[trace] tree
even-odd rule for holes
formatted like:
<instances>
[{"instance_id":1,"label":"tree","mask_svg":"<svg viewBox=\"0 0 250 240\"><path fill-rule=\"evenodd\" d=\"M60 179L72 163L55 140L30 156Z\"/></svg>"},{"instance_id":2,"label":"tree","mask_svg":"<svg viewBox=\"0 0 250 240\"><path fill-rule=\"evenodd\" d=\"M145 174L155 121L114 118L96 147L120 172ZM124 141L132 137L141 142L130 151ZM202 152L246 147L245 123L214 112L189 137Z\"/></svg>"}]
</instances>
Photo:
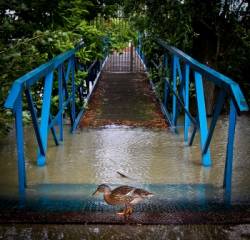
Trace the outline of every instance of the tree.
<instances>
[{"instance_id":1,"label":"tree","mask_svg":"<svg viewBox=\"0 0 250 240\"><path fill-rule=\"evenodd\" d=\"M186 52L203 63L206 64L239 82L249 101L250 98L248 73L250 58L250 0L208 0L204 1L194 0L140 0L136 1L128 0L124 0L123 3L125 14L134 20L139 30L147 33L147 39L144 41L150 41L147 51L155 54L159 51L151 39L160 38L177 47ZM215 91L210 89L210 86L206 86L207 90L207 96ZM209 108L209 114L213 111L212 104ZM148 58L153 57L151 53ZM214 98L213 94L210 98ZM212 101L206 101L211 103Z\"/></svg>"},{"instance_id":2,"label":"tree","mask_svg":"<svg viewBox=\"0 0 250 240\"><path fill-rule=\"evenodd\" d=\"M128 27L122 32L112 19L109 25L103 22L101 27L98 28L92 21L96 16L104 16L104 18L114 17L118 12L118 8L117 1L105 0L107 1L74 0L70 1L62 0L51 1L45 0L36 0L32 1L24 0L20 1L14 0L7 1L0 0L0 35L1 33L0 45L0 135L5 134L8 130L7 120L9 115L5 110L3 106L10 88L14 80L57 55L65 51L73 48L80 40L84 40L85 46L77 54L80 62L88 65L96 59L100 59L103 55L104 36L110 34L112 47L119 49L130 37L131 32ZM40 96L42 85L38 84L34 90ZM80 78L87 75L83 72L76 75L76 83ZM52 101L52 108L56 108L56 102ZM37 103L38 109L41 101Z\"/></svg>"},{"instance_id":3,"label":"tree","mask_svg":"<svg viewBox=\"0 0 250 240\"><path fill-rule=\"evenodd\" d=\"M13 0L6 1L0 0L0 28L1 42L6 44L15 39L25 36L27 37L32 35L34 31L39 30L45 30L48 28L53 28L58 18L58 0L53 1L45 0L36 0L32 1L26 0L19 1Z\"/></svg>"}]
</instances>

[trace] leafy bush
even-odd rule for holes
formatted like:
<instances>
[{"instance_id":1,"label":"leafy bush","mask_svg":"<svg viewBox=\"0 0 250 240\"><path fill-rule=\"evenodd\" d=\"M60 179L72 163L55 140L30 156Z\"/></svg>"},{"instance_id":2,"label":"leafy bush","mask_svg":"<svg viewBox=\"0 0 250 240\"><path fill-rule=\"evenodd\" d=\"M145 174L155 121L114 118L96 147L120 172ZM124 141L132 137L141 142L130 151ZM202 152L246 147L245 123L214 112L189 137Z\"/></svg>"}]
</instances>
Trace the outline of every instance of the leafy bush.
<instances>
[{"instance_id":1,"label":"leafy bush","mask_svg":"<svg viewBox=\"0 0 250 240\"><path fill-rule=\"evenodd\" d=\"M56 56L75 47L80 41L84 41L85 46L77 52L77 56L80 63L86 65L90 65L94 60L103 58L104 54L105 38L108 38L109 48L118 51L126 47L129 40L134 38L135 34L131 29L128 22L124 20L108 19L110 20L103 20L99 25L82 20L69 31L64 29L42 31L38 30L34 32L32 37L28 38L23 37L19 39L11 41L8 45L0 44L1 48L0 53L0 69L1 73L0 78L0 133L5 134L9 128L6 124L6 119L9 119L10 114L4 110L3 105L9 90L14 80ZM38 109L40 108L42 103L41 99L42 93L42 80L31 89L36 93L34 99L36 102ZM76 84L82 83L85 78L87 73L84 71L78 71L76 74ZM52 111L56 112L58 104L58 97L52 97ZM25 113L25 119L29 120L29 115ZM27 109L26 104L23 109ZM55 80L55 85L57 84L57 80Z\"/></svg>"}]
</instances>

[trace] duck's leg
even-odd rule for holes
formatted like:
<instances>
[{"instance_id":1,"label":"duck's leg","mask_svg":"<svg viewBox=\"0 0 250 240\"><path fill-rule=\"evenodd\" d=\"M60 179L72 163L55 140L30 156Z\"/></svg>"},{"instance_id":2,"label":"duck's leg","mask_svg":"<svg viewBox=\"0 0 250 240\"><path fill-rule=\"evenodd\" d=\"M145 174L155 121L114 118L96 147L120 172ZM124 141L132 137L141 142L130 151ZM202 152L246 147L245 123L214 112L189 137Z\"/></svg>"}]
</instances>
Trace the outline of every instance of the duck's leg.
<instances>
[{"instance_id":1,"label":"duck's leg","mask_svg":"<svg viewBox=\"0 0 250 240\"><path fill-rule=\"evenodd\" d=\"M126 216L127 216L131 215L133 211L133 207L130 205L128 205L127 208L126 212Z\"/></svg>"},{"instance_id":2,"label":"duck's leg","mask_svg":"<svg viewBox=\"0 0 250 240\"><path fill-rule=\"evenodd\" d=\"M122 216L126 216L127 209L127 205L125 203L125 207L122 212L118 212L117 215Z\"/></svg>"}]
</instances>

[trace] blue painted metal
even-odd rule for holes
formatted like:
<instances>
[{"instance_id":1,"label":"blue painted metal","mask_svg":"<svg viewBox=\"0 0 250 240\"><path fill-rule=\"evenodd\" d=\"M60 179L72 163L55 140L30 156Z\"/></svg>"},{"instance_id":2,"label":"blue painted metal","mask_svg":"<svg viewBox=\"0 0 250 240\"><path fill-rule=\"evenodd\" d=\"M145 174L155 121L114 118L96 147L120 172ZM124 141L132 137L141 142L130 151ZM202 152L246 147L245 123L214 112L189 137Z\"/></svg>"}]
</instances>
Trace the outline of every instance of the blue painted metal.
<instances>
[{"instance_id":1,"label":"blue painted metal","mask_svg":"<svg viewBox=\"0 0 250 240\"><path fill-rule=\"evenodd\" d=\"M63 70L63 95L64 95L66 99L64 104L67 103L65 107L70 103L72 102L72 95L69 95L69 93L67 87L67 82L69 78L69 74L66 74L65 76L64 67ZM69 116L70 118L71 126L73 126L73 120L71 108L71 104L70 106ZM71 60L69 59L67 70L67 72L71 73L69 71L71 68Z\"/></svg>"},{"instance_id":2,"label":"blue painted metal","mask_svg":"<svg viewBox=\"0 0 250 240\"><path fill-rule=\"evenodd\" d=\"M177 88L177 65L178 57L176 56L174 56L172 60L172 76L173 92L176 92ZM177 106L176 95L174 94L172 98L172 122L174 126L176 126L176 122L177 118L176 114Z\"/></svg>"},{"instance_id":3,"label":"blue painted metal","mask_svg":"<svg viewBox=\"0 0 250 240\"><path fill-rule=\"evenodd\" d=\"M174 125L172 123L171 116L167 109L163 104L164 103L160 103L161 109L162 112L165 118L169 124L171 128L174 128Z\"/></svg>"},{"instance_id":4,"label":"blue painted metal","mask_svg":"<svg viewBox=\"0 0 250 240\"><path fill-rule=\"evenodd\" d=\"M39 124L37 119L36 112L32 98L29 88L28 87L25 91L26 96L28 104L32 119L33 126L35 131L36 137L38 143L39 149L42 155L45 155L45 152L39 128Z\"/></svg>"},{"instance_id":5,"label":"blue painted metal","mask_svg":"<svg viewBox=\"0 0 250 240\"><path fill-rule=\"evenodd\" d=\"M178 93L177 98L178 102L177 100L176 118L176 120L175 121L177 126L177 121L179 116L181 112L181 106L185 107L184 106L184 103L183 105L184 99L184 82L183 75L180 64L180 60L178 57L177 66L177 71L178 75L177 80L177 89L176 93ZM179 101L178 99L179 97Z\"/></svg>"},{"instance_id":6,"label":"blue painted metal","mask_svg":"<svg viewBox=\"0 0 250 240\"><path fill-rule=\"evenodd\" d=\"M40 129L41 137L45 151L47 150L47 146L48 130L49 123L50 109L51 96L53 84L53 72L51 72L46 76L45 80L44 89L43 101L41 119L41 124ZM44 155L39 151L38 155L37 164L40 166L44 166L46 162L46 156Z\"/></svg>"},{"instance_id":7,"label":"blue painted metal","mask_svg":"<svg viewBox=\"0 0 250 240\"><path fill-rule=\"evenodd\" d=\"M67 69L65 73L64 71L64 75L65 83L67 83L69 79L70 73L72 66L72 59L71 57L68 61Z\"/></svg>"},{"instance_id":8,"label":"blue painted metal","mask_svg":"<svg viewBox=\"0 0 250 240\"><path fill-rule=\"evenodd\" d=\"M6 108L13 109L17 98L20 91L21 91L26 87L32 86L34 84L49 73L55 69L61 64L63 63L72 56L73 56L78 49L82 46L83 46L83 43L80 43L75 49L71 50L59 55L48 62L35 69L21 77L16 80L15 81L5 102L4 107Z\"/></svg>"},{"instance_id":9,"label":"blue painted metal","mask_svg":"<svg viewBox=\"0 0 250 240\"><path fill-rule=\"evenodd\" d=\"M185 113L191 122L195 125L197 124L197 122L192 116L188 110L186 109L184 104L182 100L177 93L173 91L173 95L175 95L178 102L180 106L182 106Z\"/></svg>"},{"instance_id":10,"label":"blue painted metal","mask_svg":"<svg viewBox=\"0 0 250 240\"><path fill-rule=\"evenodd\" d=\"M63 82L63 67L61 63L58 68L58 83L59 105L59 109L64 109L63 105L64 101L64 97ZM58 123L59 121L59 137L60 141L63 141L63 111L60 111L59 118Z\"/></svg>"},{"instance_id":11,"label":"blue painted metal","mask_svg":"<svg viewBox=\"0 0 250 240\"><path fill-rule=\"evenodd\" d=\"M184 98L185 108L189 113L189 84L190 68L189 64L185 64L184 73ZM188 142L188 135L189 127L190 123L189 118L187 113L185 113L184 124L184 141L187 142Z\"/></svg>"},{"instance_id":12,"label":"blue painted metal","mask_svg":"<svg viewBox=\"0 0 250 240\"><path fill-rule=\"evenodd\" d=\"M237 114L235 105L233 100L231 98L230 100L230 110L229 121L228 136L227 151L226 156L226 160L224 176L224 183L223 185L225 189L227 194L229 194L231 191L232 177L233 157L234 139L235 131Z\"/></svg>"},{"instance_id":13,"label":"blue painted metal","mask_svg":"<svg viewBox=\"0 0 250 240\"><path fill-rule=\"evenodd\" d=\"M76 90L75 79L75 69L77 69L75 58L75 53L84 45L81 42L76 48L61 54L50 61L40 66L32 71L17 79L14 83L11 89L4 106L13 110L15 114L16 124L16 131L17 151L18 163L19 189L20 193L24 192L26 181L25 172L24 141L22 119L22 95L24 90L26 96L35 132L38 145L38 157L37 162L39 166L43 166L46 162L46 155L48 136L48 130L51 130L56 145L60 144L56 133L55 125L59 123L59 139L63 141L63 119L65 108L70 108L70 118L72 122L72 128L76 129L79 123L80 119L84 112L84 109L80 109L76 118L75 94ZM43 78L45 78L43 91L43 102L40 122L37 117L37 113L29 87L35 84ZM56 71L58 72L58 86L59 104L57 113L53 119L50 110L50 104L53 85L53 78ZM98 60L94 68L89 70L89 75L96 76L96 83L100 74L100 65ZM71 90L70 95L66 86L70 81ZM86 101L88 101L90 95Z\"/></svg>"},{"instance_id":14,"label":"blue painted metal","mask_svg":"<svg viewBox=\"0 0 250 240\"><path fill-rule=\"evenodd\" d=\"M168 99L166 98L168 89L173 94L172 109L172 120L169 121L171 128L176 128L177 119L180 106L182 106L185 112L184 129L184 141L188 142L188 134L189 124L192 123L194 127L189 142L190 147L193 143L197 130L200 129L200 145L202 157L202 162L204 166L210 166L211 162L209 146L213 135L217 120L225 102L226 97L230 97L230 120L228 137L227 154L224 178L224 184L227 193L231 191L231 182L232 170L233 152L234 132L236 121L236 113L238 113L249 110L246 100L238 84L231 79L224 75L205 65L200 63L180 50L174 47L169 45L161 39L156 39L156 41L164 50L164 59L167 52L172 58L172 79L165 81L164 94L162 105L162 111L164 115L168 115ZM206 111L202 78L204 76L205 81L209 81L219 87L220 91L216 104L209 130L208 133L207 126ZM194 71L197 103L197 114L195 121L189 111L189 80L190 71ZM184 73L181 72L181 64L184 64ZM177 82L177 74L179 75L180 83ZM141 45L141 39L139 39L139 45ZM178 102L178 106L176 106L176 99ZM166 67L163 63L163 67Z\"/></svg>"},{"instance_id":15,"label":"blue painted metal","mask_svg":"<svg viewBox=\"0 0 250 240\"><path fill-rule=\"evenodd\" d=\"M76 114L75 97L75 91L76 93L75 88L75 65L74 58L72 58L71 63L72 61L71 77L71 95L72 99L71 104L71 110L72 120L71 131L73 130L73 126L75 121Z\"/></svg>"},{"instance_id":16,"label":"blue painted metal","mask_svg":"<svg viewBox=\"0 0 250 240\"><path fill-rule=\"evenodd\" d=\"M184 134L184 141L188 142L188 135L189 123L192 122L194 127L189 143L190 147L192 144L198 128L200 131L200 145L203 165L210 166L211 164L210 152L209 147L216 124L218 118L224 103L226 95L229 97L234 105L235 109L238 113L249 110L246 100L243 95L238 84L231 79L207 66L200 63L177 48L170 46L162 40L158 39L156 41L164 50L164 59L167 51L172 57L172 79L169 81L165 80L164 94L162 106L164 106L162 111L164 115L168 115L168 105L166 96L169 88L173 95L172 108L172 121L169 121L171 127L175 128L179 111L181 106L183 107L185 114L184 127L185 125ZM205 76L205 80L211 82L221 89L216 105L211 124L208 133L207 126L206 111L203 86L202 80L202 76ZM195 76L195 81L197 104L197 108L198 110L196 120L194 121L189 111L189 80L190 71L193 71ZM230 162L231 156L233 138L232 130L229 131L229 135L227 154L227 161ZM231 174L227 163L226 168L229 173L225 174L225 178ZM181 69L181 64L185 65L183 75ZM180 79L180 83L177 82L177 74ZM230 126L233 125L233 120L230 120L231 124ZM139 38L139 45L141 45L141 41ZM164 63L162 67L167 67ZM159 65L155 67L159 70ZM225 184L226 186L226 179Z\"/></svg>"},{"instance_id":17,"label":"blue painted metal","mask_svg":"<svg viewBox=\"0 0 250 240\"><path fill-rule=\"evenodd\" d=\"M19 192L22 197L25 191L26 183L25 158L24 155L23 129L22 110L22 92L20 92L17 97L16 99L16 103L14 111L15 111L15 116L16 136L17 150L18 160L18 174Z\"/></svg>"},{"instance_id":18,"label":"blue painted metal","mask_svg":"<svg viewBox=\"0 0 250 240\"><path fill-rule=\"evenodd\" d=\"M199 120L197 112L196 115L195 119L196 123L193 128L193 131L190 138L188 145L191 146L193 145L193 142L197 131L199 127Z\"/></svg>"},{"instance_id":19,"label":"blue painted metal","mask_svg":"<svg viewBox=\"0 0 250 240\"><path fill-rule=\"evenodd\" d=\"M102 64L98 61L97 60L93 62L87 70L89 75L89 78L86 80L93 82L93 85L91 90L88 89L88 94L85 99L85 103L87 104L89 100L92 95L93 91L94 91L99 78L101 72L100 72L101 70L104 66L108 58L108 56L106 56L106 57ZM75 131L78 125L80 120L84 114L85 113L85 109L82 109L78 114L75 119L72 129L72 133Z\"/></svg>"},{"instance_id":20,"label":"blue painted metal","mask_svg":"<svg viewBox=\"0 0 250 240\"><path fill-rule=\"evenodd\" d=\"M166 56L166 49L172 56L172 79L168 80L165 80L163 102L161 103L162 111L165 116L169 116L167 107L169 106L167 99L169 89L173 93L172 110L172 119L169 121L170 127L175 128L179 111L181 105L183 108L185 113L184 128L184 141L188 142L188 130L190 121L193 123L194 127L189 143L190 147L192 144L198 128L200 131L200 145L202 157L202 164L205 166L211 166L211 160L209 147L218 118L225 101L226 95L231 99L230 123L228 141L226 166L224 183L227 189L231 189L230 181L230 175L232 171L230 167L233 155L232 153L233 149L234 125L234 114L249 110L246 100L243 95L238 84L231 79L209 67L200 63L177 48L170 46L164 41L157 39L156 41L164 50L164 60ZM207 126L207 122L205 102L202 78L204 76L206 81L210 81L218 87L220 91L213 115L212 121L208 133ZM189 77L191 69L194 73L195 77L195 81L197 104L197 108L198 110L196 120L194 121L189 111ZM141 47L141 38L139 35L139 52L141 56L144 53L140 53ZM184 66L184 71L183 76L181 70L181 62ZM177 74L179 75L180 81L178 90ZM167 64L162 66L168 68ZM159 69L159 66L155 66L156 69Z\"/></svg>"},{"instance_id":21,"label":"blue painted metal","mask_svg":"<svg viewBox=\"0 0 250 240\"><path fill-rule=\"evenodd\" d=\"M49 127L51 131L54 141L57 146L59 145L59 141L56 134L56 130L53 124L51 127ZM52 121L52 117L50 114L49 119L49 125Z\"/></svg>"},{"instance_id":22,"label":"blue painted metal","mask_svg":"<svg viewBox=\"0 0 250 240\"><path fill-rule=\"evenodd\" d=\"M164 85L164 95L163 100L163 104L167 109L167 105L169 97L170 92L168 80L166 79L165 78Z\"/></svg>"},{"instance_id":23,"label":"blue painted metal","mask_svg":"<svg viewBox=\"0 0 250 240\"><path fill-rule=\"evenodd\" d=\"M191 146L193 145L193 143L197 130L197 126L194 126L193 131L190 138L188 145Z\"/></svg>"},{"instance_id":24,"label":"blue painted metal","mask_svg":"<svg viewBox=\"0 0 250 240\"><path fill-rule=\"evenodd\" d=\"M229 90L230 94L232 97L235 103L235 105L238 111L248 111L249 109L245 98L238 84L231 79L224 75L205 65L199 62L180 50L172 46L170 46L165 42L162 40L157 40L158 43L165 49L166 49L172 54L181 58L181 60L189 64L192 69L202 74L206 74L207 78L207 80L212 82L216 85L226 90Z\"/></svg>"},{"instance_id":25,"label":"blue painted metal","mask_svg":"<svg viewBox=\"0 0 250 240\"><path fill-rule=\"evenodd\" d=\"M183 78L182 75L181 67L180 64L180 60L178 56L177 58L177 64L176 68L177 66L177 70L179 78L179 82L181 83Z\"/></svg>"},{"instance_id":26,"label":"blue painted metal","mask_svg":"<svg viewBox=\"0 0 250 240\"><path fill-rule=\"evenodd\" d=\"M71 132L74 133L77 128L78 125L81 119L85 112L85 109L82 109L78 114L76 118L72 127Z\"/></svg>"},{"instance_id":27,"label":"blue painted metal","mask_svg":"<svg viewBox=\"0 0 250 240\"><path fill-rule=\"evenodd\" d=\"M166 81L168 81L167 79L168 75L167 77L168 73L168 61L167 54L164 54L163 63L163 77L165 78L164 85L164 89L163 104L166 108L167 106L168 99L169 95L169 91L168 84Z\"/></svg>"},{"instance_id":28,"label":"blue painted metal","mask_svg":"<svg viewBox=\"0 0 250 240\"><path fill-rule=\"evenodd\" d=\"M207 134L208 136L207 123L206 112L205 99L203 87L202 76L201 74L195 71L194 73L195 77L196 97L197 101L198 115L199 119L200 137L200 143L201 149L203 148L206 142ZM210 150L208 149L206 153L202 153L202 164L205 166L209 166L211 165Z\"/></svg>"},{"instance_id":29,"label":"blue painted metal","mask_svg":"<svg viewBox=\"0 0 250 240\"><path fill-rule=\"evenodd\" d=\"M215 109L214 111L212 120L210 126L209 133L208 133L206 141L202 150L202 152L204 155L207 151L211 141L216 124L219 116L223 107L225 101L226 93L224 90L220 90L216 103Z\"/></svg>"}]
</instances>

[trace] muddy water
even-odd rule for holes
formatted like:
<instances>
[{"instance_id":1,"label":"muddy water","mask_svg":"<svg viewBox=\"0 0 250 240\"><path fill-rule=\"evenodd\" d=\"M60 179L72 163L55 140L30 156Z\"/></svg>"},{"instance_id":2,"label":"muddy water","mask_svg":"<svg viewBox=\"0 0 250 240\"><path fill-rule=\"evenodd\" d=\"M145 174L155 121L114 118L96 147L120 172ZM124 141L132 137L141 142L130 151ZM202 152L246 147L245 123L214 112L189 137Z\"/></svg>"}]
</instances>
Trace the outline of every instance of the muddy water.
<instances>
[{"instance_id":1,"label":"muddy water","mask_svg":"<svg viewBox=\"0 0 250 240\"><path fill-rule=\"evenodd\" d=\"M27 180L28 185L43 184L60 184L64 183L69 184L98 184L102 183L115 184L189 184L211 184L217 187L222 187L225 160L228 122L226 117L222 117L218 123L211 147L211 154L213 163L212 167L202 167L200 161L199 136L197 135L193 146L189 147L185 145L181 128L179 129L180 134L176 135L167 130L151 130L140 128L134 128L110 126L106 128L98 129L85 129L78 132L74 135L70 134L66 126L64 133L64 142L57 148L50 138L47 156L47 165L39 168L36 164L36 145L33 131L30 127L25 129L25 141L26 158ZM246 116L239 117L236 131L233 178L233 199L246 198L250 197L250 189L248 186L250 182L250 118ZM2 190L8 187L15 188L17 185L17 179L16 156L14 132L11 132L7 138L1 139L0 157L1 155L0 168L0 183ZM123 173L130 178L122 178L116 171Z\"/></svg>"},{"instance_id":2,"label":"muddy water","mask_svg":"<svg viewBox=\"0 0 250 240\"><path fill-rule=\"evenodd\" d=\"M93 198L91 194L98 184L105 182L112 185L128 184L146 188L156 194L156 201L149 204L149 211L161 212L182 211L188 211L195 206L199 211L199 207L209 206L202 204L210 199L221 203L223 194L223 179L228 123L226 117L221 117L218 123L211 147L212 167L206 168L201 166L198 134L192 147L187 147L183 141L182 128L179 128L180 134L176 135L168 130L151 130L140 128L134 128L111 126L100 129L84 129L71 136L69 128L65 127L64 136L66 140L57 148L50 138L46 166L40 168L36 164L36 145L33 130L27 127L25 131L26 168L27 172L27 196L39 199L37 205L31 206L44 211L50 211L54 209L58 211L85 211L110 212L112 216L115 210L105 204L101 198ZM157 239L248 239L250 235L249 225L228 226L204 225L178 226L132 226L128 227L95 225L90 226L74 225L2 225L0 229L0 238L7 239L64 239L119 239L123 238L132 239L153 239L157 235ZM250 116L241 116L238 122L236 131L231 204L242 204L242 210L250 201ZM15 141L14 131L6 138L0 140L0 196L17 196L17 175ZM135 216L139 216L138 213L145 210L144 206L135 209ZM129 178L122 178L116 171L126 174ZM5 203L1 202L0 209L6 209ZM189 206L185 203L193 203L197 204ZM176 206L170 207L173 202ZM59 201L61 197L63 201ZM167 215L171 218L171 214Z\"/></svg>"}]
</instances>

